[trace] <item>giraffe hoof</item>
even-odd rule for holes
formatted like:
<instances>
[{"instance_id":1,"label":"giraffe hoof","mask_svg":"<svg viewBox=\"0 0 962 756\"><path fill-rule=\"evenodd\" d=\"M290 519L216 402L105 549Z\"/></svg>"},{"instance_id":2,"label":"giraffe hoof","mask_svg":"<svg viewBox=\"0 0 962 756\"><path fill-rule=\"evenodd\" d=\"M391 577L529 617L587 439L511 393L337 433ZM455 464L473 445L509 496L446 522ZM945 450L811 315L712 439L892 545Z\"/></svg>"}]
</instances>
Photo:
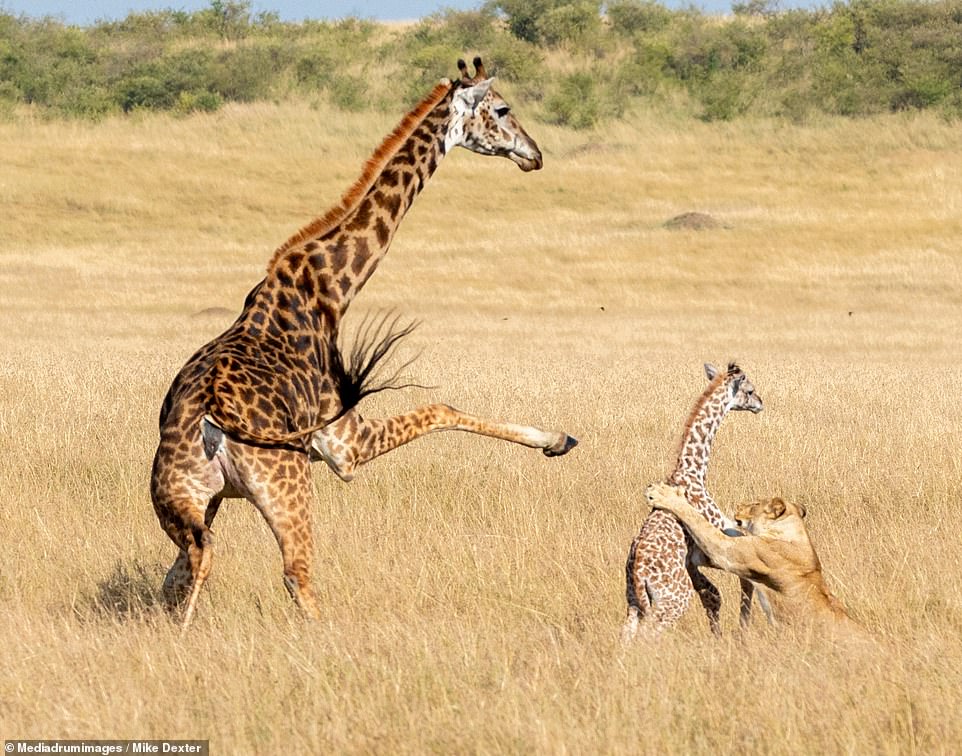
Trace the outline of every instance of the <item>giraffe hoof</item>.
<instances>
[{"instance_id":1,"label":"giraffe hoof","mask_svg":"<svg viewBox=\"0 0 962 756\"><path fill-rule=\"evenodd\" d=\"M559 447L558 445L543 450L544 455L548 457L553 457L562 456L579 444L577 439L566 434Z\"/></svg>"}]
</instances>

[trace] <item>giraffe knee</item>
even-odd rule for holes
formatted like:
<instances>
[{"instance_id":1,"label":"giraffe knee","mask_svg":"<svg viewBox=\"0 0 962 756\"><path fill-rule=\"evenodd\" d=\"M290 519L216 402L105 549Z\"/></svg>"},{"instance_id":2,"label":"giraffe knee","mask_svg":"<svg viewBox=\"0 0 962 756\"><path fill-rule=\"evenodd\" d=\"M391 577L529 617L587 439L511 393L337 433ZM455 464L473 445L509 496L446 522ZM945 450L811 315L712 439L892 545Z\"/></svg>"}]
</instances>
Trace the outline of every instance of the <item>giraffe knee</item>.
<instances>
[{"instance_id":1,"label":"giraffe knee","mask_svg":"<svg viewBox=\"0 0 962 756\"><path fill-rule=\"evenodd\" d=\"M356 459L351 453L350 447L335 434L324 429L313 434L311 442L312 459L322 459L343 481L348 482L353 481L356 464Z\"/></svg>"}]
</instances>

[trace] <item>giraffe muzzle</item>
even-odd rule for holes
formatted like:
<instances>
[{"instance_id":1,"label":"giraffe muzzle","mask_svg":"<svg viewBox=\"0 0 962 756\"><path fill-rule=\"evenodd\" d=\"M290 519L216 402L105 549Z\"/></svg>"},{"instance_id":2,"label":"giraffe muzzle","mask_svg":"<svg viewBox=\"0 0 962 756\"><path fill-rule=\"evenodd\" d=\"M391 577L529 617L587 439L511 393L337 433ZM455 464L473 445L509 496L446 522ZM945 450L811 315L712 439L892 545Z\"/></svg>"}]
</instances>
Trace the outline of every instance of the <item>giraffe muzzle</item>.
<instances>
[{"instance_id":1,"label":"giraffe muzzle","mask_svg":"<svg viewBox=\"0 0 962 756\"><path fill-rule=\"evenodd\" d=\"M527 172L539 170L543 167L543 159L540 151L535 150L532 156L529 157L516 152L509 153L509 158L519 166L523 172Z\"/></svg>"}]
</instances>

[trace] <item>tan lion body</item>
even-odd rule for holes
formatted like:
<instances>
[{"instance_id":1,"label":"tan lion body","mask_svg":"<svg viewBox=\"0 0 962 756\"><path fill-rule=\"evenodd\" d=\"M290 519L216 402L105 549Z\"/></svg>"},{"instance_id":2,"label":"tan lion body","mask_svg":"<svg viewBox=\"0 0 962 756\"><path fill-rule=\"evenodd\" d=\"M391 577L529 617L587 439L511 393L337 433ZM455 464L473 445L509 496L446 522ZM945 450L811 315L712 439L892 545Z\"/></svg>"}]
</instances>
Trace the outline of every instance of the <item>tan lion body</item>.
<instances>
[{"instance_id":1,"label":"tan lion body","mask_svg":"<svg viewBox=\"0 0 962 756\"><path fill-rule=\"evenodd\" d=\"M774 615L777 620L792 624L805 620L814 620L862 633L861 628L849 616L842 605L830 591L824 579L819 559L809 537L804 521L805 508L777 499L742 505L736 512L735 519L747 532L745 536L732 537L715 528L687 502L683 492L667 484L656 484L648 487L647 497L654 507L668 511L677 517L714 566L760 584L771 590Z\"/></svg>"}]
</instances>

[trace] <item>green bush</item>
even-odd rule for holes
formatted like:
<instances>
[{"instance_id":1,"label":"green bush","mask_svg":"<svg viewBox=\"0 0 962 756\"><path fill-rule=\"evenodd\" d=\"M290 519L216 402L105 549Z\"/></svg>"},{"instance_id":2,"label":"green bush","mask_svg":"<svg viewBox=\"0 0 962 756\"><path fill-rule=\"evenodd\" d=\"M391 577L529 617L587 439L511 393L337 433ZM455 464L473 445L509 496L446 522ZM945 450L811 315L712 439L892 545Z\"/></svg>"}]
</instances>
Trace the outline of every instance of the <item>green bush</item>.
<instances>
[{"instance_id":1,"label":"green bush","mask_svg":"<svg viewBox=\"0 0 962 756\"><path fill-rule=\"evenodd\" d=\"M464 53L456 46L440 43L426 46L414 51L410 58L402 76L407 80L405 90L407 104L413 103L422 97L435 86L442 77L457 78L456 60L464 57Z\"/></svg>"},{"instance_id":2,"label":"green bush","mask_svg":"<svg viewBox=\"0 0 962 756\"><path fill-rule=\"evenodd\" d=\"M704 121L729 121L746 113L751 106L755 90L752 80L747 74L738 76L729 74L717 73L707 78L694 92L702 107L698 115Z\"/></svg>"},{"instance_id":3,"label":"green bush","mask_svg":"<svg viewBox=\"0 0 962 756\"><path fill-rule=\"evenodd\" d=\"M166 109L171 107L175 101L175 97L161 78L150 75L142 75L129 78L121 84L119 104L125 113L137 109Z\"/></svg>"},{"instance_id":4,"label":"green bush","mask_svg":"<svg viewBox=\"0 0 962 756\"><path fill-rule=\"evenodd\" d=\"M640 38L635 43L634 54L616 66L614 80L614 84L620 96L628 98L650 96L662 89L671 85L671 80L665 75L669 67L670 51L665 43L655 40Z\"/></svg>"},{"instance_id":5,"label":"green bush","mask_svg":"<svg viewBox=\"0 0 962 756\"><path fill-rule=\"evenodd\" d=\"M0 102L7 114L24 102L53 115L95 118L114 111L171 110L180 113L215 110L225 102L276 99L297 91L323 95L338 107L351 110L379 107L397 110L419 99L442 77L456 77L455 60L481 54L490 72L509 83L512 97L537 103L542 118L579 129L620 115L635 102L656 101L679 104L708 121L758 115L804 120L818 113L858 116L903 109L934 109L952 119L962 113L962 0L837 0L830 7L780 12L774 0L742 0L734 18L710 17L691 7L675 11L649 0L488 0L476 10L440 12L402 31L388 31L369 21L283 23L273 12L252 13L248 0L211 0L208 8L193 12L169 10L129 14L125 19L78 29L48 18L37 20L0 11Z\"/></svg>"},{"instance_id":6,"label":"green bush","mask_svg":"<svg viewBox=\"0 0 962 756\"><path fill-rule=\"evenodd\" d=\"M583 49L594 44L601 32L601 22L599 14L599 2L595 0L580 0L582 1L560 4L545 12L538 22L540 39L549 46L569 46L575 49Z\"/></svg>"},{"instance_id":7,"label":"green bush","mask_svg":"<svg viewBox=\"0 0 962 756\"><path fill-rule=\"evenodd\" d=\"M362 77L349 74L342 74L331 81L327 87L331 100L336 106L349 111L362 111L366 107L368 91L367 81Z\"/></svg>"},{"instance_id":8,"label":"green bush","mask_svg":"<svg viewBox=\"0 0 962 756\"><path fill-rule=\"evenodd\" d=\"M532 91L540 89L546 77L542 55L537 47L512 37L502 36L493 42L487 49L485 55L490 72L505 80L523 85L523 89Z\"/></svg>"},{"instance_id":9,"label":"green bush","mask_svg":"<svg viewBox=\"0 0 962 756\"><path fill-rule=\"evenodd\" d=\"M281 80L281 75L293 62L293 56L285 47L268 41L267 43L247 44L219 52L211 71L211 90L217 92L226 100L244 102L249 102L269 98L277 81Z\"/></svg>"},{"instance_id":10,"label":"green bush","mask_svg":"<svg viewBox=\"0 0 962 756\"><path fill-rule=\"evenodd\" d=\"M601 103L595 80L589 73L580 72L563 77L556 90L547 97L544 102L545 120L550 123L580 129L586 129L596 124L600 117Z\"/></svg>"},{"instance_id":11,"label":"green bush","mask_svg":"<svg viewBox=\"0 0 962 756\"><path fill-rule=\"evenodd\" d=\"M521 40L536 44L541 42L541 21L546 13L557 4L555 0L492 0L484 6L486 10L497 11L506 18L508 28L511 34Z\"/></svg>"},{"instance_id":12,"label":"green bush","mask_svg":"<svg viewBox=\"0 0 962 756\"><path fill-rule=\"evenodd\" d=\"M632 37L640 33L647 33L656 32L664 29L672 23L672 13L663 6L650 0L616 0L607 4L607 16L614 32L623 36Z\"/></svg>"},{"instance_id":13,"label":"green bush","mask_svg":"<svg viewBox=\"0 0 962 756\"><path fill-rule=\"evenodd\" d=\"M314 47L302 53L296 62L294 67L296 82L309 88L321 88L327 85L336 72L337 68L337 63L333 56L324 47Z\"/></svg>"},{"instance_id":14,"label":"green bush","mask_svg":"<svg viewBox=\"0 0 962 756\"><path fill-rule=\"evenodd\" d=\"M181 91L178 95L174 108L175 112L184 115L196 112L213 112L219 109L223 104L223 99L216 93L207 91L195 92Z\"/></svg>"}]
</instances>

